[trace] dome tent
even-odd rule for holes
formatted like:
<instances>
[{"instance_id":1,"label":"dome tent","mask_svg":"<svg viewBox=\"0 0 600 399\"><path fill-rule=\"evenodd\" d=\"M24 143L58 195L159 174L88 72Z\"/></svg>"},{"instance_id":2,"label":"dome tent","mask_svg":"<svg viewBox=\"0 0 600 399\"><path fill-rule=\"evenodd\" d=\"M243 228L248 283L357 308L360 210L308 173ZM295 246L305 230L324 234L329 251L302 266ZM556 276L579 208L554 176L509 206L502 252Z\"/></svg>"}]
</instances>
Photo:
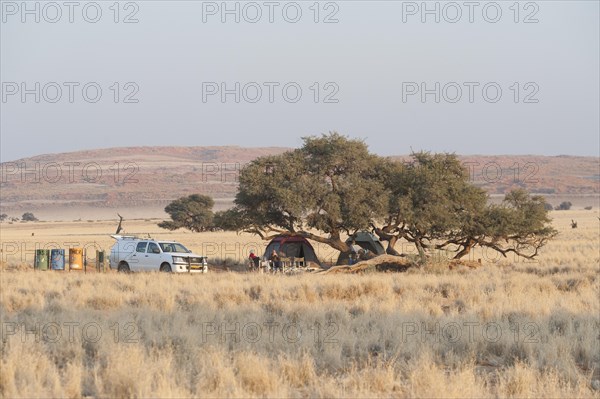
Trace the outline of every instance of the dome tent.
<instances>
[{"instance_id":1,"label":"dome tent","mask_svg":"<svg viewBox=\"0 0 600 399\"><path fill-rule=\"evenodd\" d=\"M355 244L367 252L371 256L376 256L385 254L386 252L383 245L379 239L373 234L369 232L365 231L360 231L355 234L347 239L346 242L348 245L352 245L353 239ZM347 264L349 258L348 254L340 253L337 264Z\"/></svg>"},{"instance_id":2,"label":"dome tent","mask_svg":"<svg viewBox=\"0 0 600 399\"><path fill-rule=\"evenodd\" d=\"M306 266L310 261L320 266L322 266L312 246L308 240L303 237L297 236L290 236L280 235L273 238L266 247L264 256L268 260L273 250L275 250L281 258L292 258L296 259L303 258Z\"/></svg>"},{"instance_id":3,"label":"dome tent","mask_svg":"<svg viewBox=\"0 0 600 399\"><path fill-rule=\"evenodd\" d=\"M382 243L375 235L369 232L363 231L361 232L357 232L354 238L355 243L364 249L377 255L381 255L386 253ZM350 237L345 241L351 245L353 237Z\"/></svg>"}]
</instances>

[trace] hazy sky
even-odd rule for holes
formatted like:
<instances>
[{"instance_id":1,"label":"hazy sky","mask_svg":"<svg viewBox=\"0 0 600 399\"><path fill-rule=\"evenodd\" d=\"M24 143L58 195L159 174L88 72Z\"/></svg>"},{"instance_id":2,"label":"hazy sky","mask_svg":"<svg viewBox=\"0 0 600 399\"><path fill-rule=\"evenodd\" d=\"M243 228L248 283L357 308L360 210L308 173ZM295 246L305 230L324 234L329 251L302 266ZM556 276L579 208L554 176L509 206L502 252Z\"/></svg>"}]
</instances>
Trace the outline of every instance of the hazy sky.
<instances>
[{"instance_id":1,"label":"hazy sky","mask_svg":"<svg viewBox=\"0 0 600 399\"><path fill-rule=\"evenodd\" d=\"M251 2L152 1L119 2L109 1L63 3L28 2L25 11L22 2L1 1L1 161L8 161L37 154L116 146L192 145L299 146L301 137L335 130L350 136L365 138L372 151L383 155L404 154L414 150L450 151L465 154L548 154L599 155L599 69L599 1L472 2L427 2L425 11L421 1Z\"/></svg>"}]
</instances>

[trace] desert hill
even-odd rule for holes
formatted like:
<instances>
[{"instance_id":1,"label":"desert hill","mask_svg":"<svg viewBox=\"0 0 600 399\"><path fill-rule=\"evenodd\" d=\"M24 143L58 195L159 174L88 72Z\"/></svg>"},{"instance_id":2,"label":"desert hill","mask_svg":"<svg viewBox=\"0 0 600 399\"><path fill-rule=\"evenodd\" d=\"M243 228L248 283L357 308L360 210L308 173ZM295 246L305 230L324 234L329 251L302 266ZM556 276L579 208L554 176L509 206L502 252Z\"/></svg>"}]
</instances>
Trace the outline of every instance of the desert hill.
<instances>
[{"instance_id":1,"label":"desert hill","mask_svg":"<svg viewBox=\"0 0 600 399\"><path fill-rule=\"evenodd\" d=\"M84 207L109 211L112 216L115 209L153 209L151 216L160 217L164 207L173 199L194 193L203 193L214 197L218 208L227 208L235 194L240 167L257 157L285 152L287 148L274 147L248 148L229 146L225 147L126 147L41 155L1 164L0 197L0 212L18 215L26 211L47 212L52 209L66 210ZM512 187L524 187L533 192L542 193L551 197L578 196L592 197L589 205L594 205L600 190L600 160L596 157L562 156L488 156L471 155L460 157L471 172L474 184L483 187L492 195L501 194ZM402 161L409 157L399 156L392 158Z\"/></svg>"},{"instance_id":2,"label":"desert hill","mask_svg":"<svg viewBox=\"0 0 600 399\"><path fill-rule=\"evenodd\" d=\"M136 208L164 208L172 199L198 192L210 195L217 200L217 204L230 201L235 193L240 167L256 157L284 152L286 148L245 148L231 147L126 147L41 155L0 164L2 175L0 186L1 209L3 213L17 213L23 210L43 210L48 207L61 208L87 207L119 209L123 207Z\"/></svg>"}]
</instances>

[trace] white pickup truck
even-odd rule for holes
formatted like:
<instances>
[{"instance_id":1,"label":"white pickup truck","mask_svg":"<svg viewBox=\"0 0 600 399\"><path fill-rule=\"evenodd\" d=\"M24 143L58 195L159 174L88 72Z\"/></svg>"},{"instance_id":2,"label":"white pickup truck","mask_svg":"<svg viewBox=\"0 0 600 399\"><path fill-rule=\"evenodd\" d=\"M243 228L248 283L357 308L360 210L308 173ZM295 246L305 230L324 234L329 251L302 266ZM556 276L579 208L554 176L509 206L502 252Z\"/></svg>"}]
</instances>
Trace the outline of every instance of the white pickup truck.
<instances>
[{"instance_id":1,"label":"white pickup truck","mask_svg":"<svg viewBox=\"0 0 600 399\"><path fill-rule=\"evenodd\" d=\"M206 273L208 270L207 257L194 254L181 244L174 241L167 241L157 240L150 238L142 238L131 236L111 235L116 241L111 250L109 261L110 269L116 269L120 272L147 271L155 271L185 273Z\"/></svg>"}]
</instances>

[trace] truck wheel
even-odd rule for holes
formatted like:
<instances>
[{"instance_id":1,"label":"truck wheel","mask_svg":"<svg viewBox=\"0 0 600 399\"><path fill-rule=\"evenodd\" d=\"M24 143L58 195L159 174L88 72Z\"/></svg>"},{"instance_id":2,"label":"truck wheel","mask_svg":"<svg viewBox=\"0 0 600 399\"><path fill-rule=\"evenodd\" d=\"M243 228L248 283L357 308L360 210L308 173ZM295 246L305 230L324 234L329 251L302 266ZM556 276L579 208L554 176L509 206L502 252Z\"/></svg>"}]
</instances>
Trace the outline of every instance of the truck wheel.
<instances>
[{"instance_id":1,"label":"truck wheel","mask_svg":"<svg viewBox=\"0 0 600 399\"><path fill-rule=\"evenodd\" d=\"M125 262L121 262L118 266L118 272L121 272L126 273L130 272L130 269L127 263Z\"/></svg>"},{"instance_id":2,"label":"truck wheel","mask_svg":"<svg viewBox=\"0 0 600 399\"><path fill-rule=\"evenodd\" d=\"M163 272L170 272L172 271L171 266L167 263L163 263L160 267L160 271Z\"/></svg>"}]
</instances>

